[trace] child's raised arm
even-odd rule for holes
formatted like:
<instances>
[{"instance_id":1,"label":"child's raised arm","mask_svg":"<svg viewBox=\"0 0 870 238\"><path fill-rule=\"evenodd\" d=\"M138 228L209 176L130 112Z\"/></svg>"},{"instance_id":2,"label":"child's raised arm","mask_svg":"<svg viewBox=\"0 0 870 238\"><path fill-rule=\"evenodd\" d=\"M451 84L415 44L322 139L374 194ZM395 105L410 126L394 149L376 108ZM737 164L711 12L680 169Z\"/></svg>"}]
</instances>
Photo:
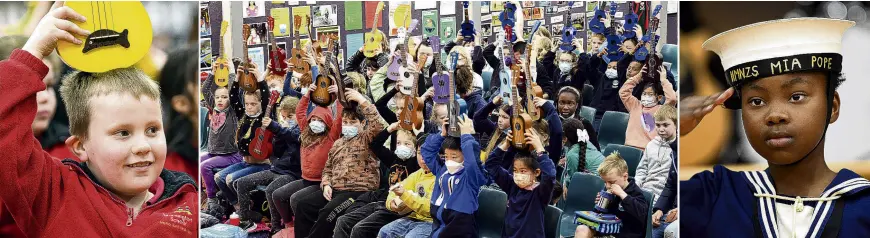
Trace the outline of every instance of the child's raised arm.
<instances>
[{"instance_id":1,"label":"child's raised arm","mask_svg":"<svg viewBox=\"0 0 870 238\"><path fill-rule=\"evenodd\" d=\"M640 73L628 79L619 90L619 95L625 107L629 112L640 107L640 101L635 97L632 94L633 89L637 86L638 82L641 78L643 73Z\"/></svg>"},{"instance_id":2,"label":"child's raised arm","mask_svg":"<svg viewBox=\"0 0 870 238\"><path fill-rule=\"evenodd\" d=\"M439 172L443 162L439 162L439 151L444 140L444 136L438 133L429 134L423 145L421 147L421 154L427 166L434 174Z\"/></svg>"},{"instance_id":3,"label":"child's raised arm","mask_svg":"<svg viewBox=\"0 0 870 238\"><path fill-rule=\"evenodd\" d=\"M461 147L464 160L463 163L464 171L464 175L470 179L472 179L472 184L475 184L479 186L486 184L487 180L485 173L479 159L481 150L479 144L473 136L474 133L472 120L466 115L462 115L459 124L462 135L460 136L461 142Z\"/></svg>"},{"instance_id":4,"label":"child's raised arm","mask_svg":"<svg viewBox=\"0 0 870 238\"><path fill-rule=\"evenodd\" d=\"M665 100L665 104L676 106L677 100L677 96L672 83L666 78L667 76L666 72L667 71L663 71L659 74L661 75L661 80L664 91L666 102ZM662 66L662 69L664 70L664 66Z\"/></svg>"},{"instance_id":5,"label":"child's raised arm","mask_svg":"<svg viewBox=\"0 0 870 238\"><path fill-rule=\"evenodd\" d=\"M307 116L307 109L309 104L310 98L309 94L304 94L297 105L296 112L295 111L296 114L297 122L301 131L303 131L307 130L309 124ZM323 122L326 123L328 122Z\"/></svg>"},{"instance_id":6,"label":"child's raised arm","mask_svg":"<svg viewBox=\"0 0 870 238\"><path fill-rule=\"evenodd\" d=\"M230 101L229 106L239 120L245 115L244 110L244 106L241 99L242 97L242 90L239 85L238 79L234 77L230 77L230 81L229 98ZM240 74L236 74L237 76ZM243 66L238 66L241 67Z\"/></svg>"},{"instance_id":7,"label":"child's raised arm","mask_svg":"<svg viewBox=\"0 0 870 238\"><path fill-rule=\"evenodd\" d=\"M503 161L506 153L502 142L500 145L492 151L485 162L484 166L494 181L499 187L507 192L509 192L512 187L513 189L513 180L508 171L504 168L502 166Z\"/></svg>"},{"instance_id":8,"label":"child's raised arm","mask_svg":"<svg viewBox=\"0 0 870 238\"><path fill-rule=\"evenodd\" d=\"M68 41L74 44L82 44L81 40L76 39L72 34L85 35L90 34L70 21L83 22L85 18L68 7L61 7L64 2L55 2L50 11L39 22L33 33L21 50L14 50L8 60L0 61L0 88L3 92L0 96L0 148L4 155L0 162L0 197L19 226L29 237L41 237L46 226L53 221L52 213L59 211L63 194L58 194L63 188L63 182L61 178L61 169L66 170L59 160L53 159L47 152L43 151L39 141L34 136L31 124L35 118L37 110L36 93L47 89L42 80L50 71L41 59L53 52L58 40Z\"/></svg>"}]
</instances>

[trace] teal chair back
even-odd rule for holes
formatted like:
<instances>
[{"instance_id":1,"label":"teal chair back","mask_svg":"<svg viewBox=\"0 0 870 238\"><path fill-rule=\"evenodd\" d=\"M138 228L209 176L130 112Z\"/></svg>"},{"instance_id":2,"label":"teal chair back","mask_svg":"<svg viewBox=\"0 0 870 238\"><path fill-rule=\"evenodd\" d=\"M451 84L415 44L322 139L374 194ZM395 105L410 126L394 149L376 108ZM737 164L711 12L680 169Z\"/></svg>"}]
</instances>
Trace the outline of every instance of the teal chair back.
<instances>
[{"instance_id":1,"label":"teal chair back","mask_svg":"<svg viewBox=\"0 0 870 238\"><path fill-rule=\"evenodd\" d=\"M624 144L627 126L629 119L629 114L623 112L613 111L606 111L603 115L598 133L598 140L601 147L603 148L610 144L616 144L620 145Z\"/></svg>"},{"instance_id":2,"label":"teal chair back","mask_svg":"<svg viewBox=\"0 0 870 238\"><path fill-rule=\"evenodd\" d=\"M491 78L493 74L493 70L490 68L484 68L486 69L482 70L481 78L483 79L483 90L484 92L489 91L491 84Z\"/></svg>"},{"instance_id":3,"label":"teal chair back","mask_svg":"<svg viewBox=\"0 0 870 238\"><path fill-rule=\"evenodd\" d=\"M479 205L478 209L475 213L475 217L478 227L479 237L483 238L492 237L502 237L501 231L502 233L507 205L507 194L501 191L483 187L479 193Z\"/></svg>"},{"instance_id":4,"label":"teal chair back","mask_svg":"<svg viewBox=\"0 0 870 238\"><path fill-rule=\"evenodd\" d=\"M596 195L604 188L604 181L599 177L593 174L590 174L577 172L572 177L568 189L565 209L562 213L559 224L559 235L566 237L573 237L577 225L574 224L574 217L575 211L590 211L594 209Z\"/></svg>"},{"instance_id":5,"label":"teal chair back","mask_svg":"<svg viewBox=\"0 0 870 238\"><path fill-rule=\"evenodd\" d=\"M676 77L679 73L678 62L679 53L679 49L676 45L672 44L665 44L662 48L663 61L671 64L670 68L670 72Z\"/></svg>"},{"instance_id":6,"label":"teal chair back","mask_svg":"<svg viewBox=\"0 0 870 238\"><path fill-rule=\"evenodd\" d=\"M642 157L643 151L639 149L633 147L615 144L607 145L603 151L603 155L606 157L615 151L619 152L619 153L626 162L628 167L629 172L629 176L634 177L638 166Z\"/></svg>"},{"instance_id":7,"label":"teal chair back","mask_svg":"<svg viewBox=\"0 0 870 238\"><path fill-rule=\"evenodd\" d=\"M545 238L559 238L558 226L559 226L560 219L562 212L562 210L550 204L545 210Z\"/></svg>"},{"instance_id":8,"label":"teal chair back","mask_svg":"<svg viewBox=\"0 0 870 238\"><path fill-rule=\"evenodd\" d=\"M654 197L652 193L645 190L643 190L643 193L644 197L648 203L649 204L648 209L647 220L646 229L646 233L645 237L648 238L652 238L653 232L652 233L653 228L652 219L652 212L654 205L654 201L653 199Z\"/></svg>"},{"instance_id":9,"label":"teal chair back","mask_svg":"<svg viewBox=\"0 0 870 238\"><path fill-rule=\"evenodd\" d=\"M597 109L592 107L586 106L582 106L581 109L581 116L590 121L590 122L594 121L594 117L596 112L597 112Z\"/></svg>"},{"instance_id":10,"label":"teal chair back","mask_svg":"<svg viewBox=\"0 0 870 238\"><path fill-rule=\"evenodd\" d=\"M591 103L593 99L594 95L594 86L588 84L584 84L584 87L582 93L583 98L582 103L583 106L589 106Z\"/></svg>"}]
</instances>

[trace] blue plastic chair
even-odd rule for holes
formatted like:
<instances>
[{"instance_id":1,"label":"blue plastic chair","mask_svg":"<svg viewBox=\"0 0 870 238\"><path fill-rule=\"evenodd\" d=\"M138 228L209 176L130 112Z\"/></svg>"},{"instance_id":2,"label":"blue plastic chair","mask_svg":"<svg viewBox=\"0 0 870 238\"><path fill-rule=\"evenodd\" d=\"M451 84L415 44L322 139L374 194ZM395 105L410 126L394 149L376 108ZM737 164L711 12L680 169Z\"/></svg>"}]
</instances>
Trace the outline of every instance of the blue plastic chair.
<instances>
[{"instance_id":1,"label":"blue plastic chair","mask_svg":"<svg viewBox=\"0 0 870 238\"><path fill-rule=\"evenodd\" d=\"M648 201L649 206L648 209L647 220L646 229L646 233L645 237L648 238L652 238L653 232L652 216L654 204L654 197L652 193L648 191L644 190L643 189L643 194L646 201Z\"/></svg>"},{"instance_id":2,"label":"blue plastic chair","mask_svg":"<svg viewBox=\"0 0 870 238\"><path fill-rule=\"evenodd\" d=\"M484 238L491 237L498 238L503 237L501 233L504 225L505 216L507 205L507 194L504 192L496 190L490 188L482 187L478 196L479 209L475 212L475 218L478 225L479 237Z\"/></svg>"},{"instance_id":3,"label":"blue plastic chair","mask_svg":"<svg viewBox=\"0 0 870 238\"><path fill-rule=\"evenodd\" d=\"M601 147L605 147L610 144L616 144L621 145L625 143L625 139L628 121L629 121L629 114L623 112L613 111L606 111L603 115L599 128L598 135L598 140Z\"/></svg>"},{"instance_id":4,"label":"blue plastic chair","mask_svg":"<svg viewBox=\"0 0 870 238\"><path fill-rule=\"evenodd\" d=\"M590 121L591 123L594 119L595 114L597 111L597 109L592 107L586 106L582 106L581 109L581 116Z\"/></svg>"},{"instance_id":5,"label":"blue plastic chair","mask_svg":"<svg viewBox=\"0 0 870 238\"><path fill-rule=\"evenodd\" d=\"M669 71L674 75L674 79L678 82L679 70L679 63L678 59L679 55L679 49L677 45L671 44L664 44L661 51L663 57L663 61L671 64Z\"/></svg>"},{"instance_id":6,"label":"blue plastic chair","mask_svg":"<svg viewBox=\"0 0 870 238\"><path fill-rule=\"evenodd\" d=\"M558 228L562 211L562 210L550 204L545 210L544 218L545 220L545 238L559 238L559 233Z\"/></svg>"},{"instance_id":7,"label":"blue plastic chair","mask_svg":"<svg viewBox=\"0 0 870 238\"><path fill-rule=\"evenodd\" d=\"M569 184L565 208L561 216L559 224L559 234L563 237L573 237L577 226L574 222L574 217L575 211L590 211L594 209L596 195L604 188L604 181L599 177L593 174L590 174L577 172L572 176L571 183Z\"/></svg>"},{"instance_id":8,"label":"blue plastic chair","mask_svg":"<svg viewBox=\"0 0 870 238\"><path fill-rule=\"evenodd\" d=\"M613 151L618 151L621 156L627 163L629 176L634 177L638 166L642 157L643 151L639 149L633 147L621 145L611 144L607 145L603 151L603 155L606 156L610 155Z\"/></svg>"}]
</instances>

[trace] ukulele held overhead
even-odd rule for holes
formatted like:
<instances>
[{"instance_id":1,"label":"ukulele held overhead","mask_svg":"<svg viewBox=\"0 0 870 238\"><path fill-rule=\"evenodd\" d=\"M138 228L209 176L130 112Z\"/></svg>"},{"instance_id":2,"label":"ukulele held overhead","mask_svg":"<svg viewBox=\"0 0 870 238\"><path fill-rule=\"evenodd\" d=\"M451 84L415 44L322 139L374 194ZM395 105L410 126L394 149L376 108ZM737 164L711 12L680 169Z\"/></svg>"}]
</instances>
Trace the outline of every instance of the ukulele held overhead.
<instances>
[{"instance_id":1,"label":"ukulele held overhead","mask_svg":"<svg viewBox=\"0 0 870 238\"><path fill-rule=\"evenodd\" d=\"M121 2L99 1L95 2L67 2L63 4L88 19L84 22L73 22L78 26L91 32L85 39L81 39L84 44L78 45L58 40L57 52L65 63L78 70L96 73L105 72L113 69L130 67L142 59L150 50L153 34L150 19L142 3L137 1Z\"/></svg>"}]
</instances>

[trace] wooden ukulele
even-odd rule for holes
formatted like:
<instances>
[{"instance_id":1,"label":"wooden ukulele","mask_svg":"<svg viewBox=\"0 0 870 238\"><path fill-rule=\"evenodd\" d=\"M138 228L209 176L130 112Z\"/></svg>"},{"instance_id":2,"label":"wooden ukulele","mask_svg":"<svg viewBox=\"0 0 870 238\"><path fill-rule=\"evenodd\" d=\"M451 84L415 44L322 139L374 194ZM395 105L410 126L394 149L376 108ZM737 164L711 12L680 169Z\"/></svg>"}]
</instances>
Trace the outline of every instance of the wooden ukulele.
<instances>
[{"instance_id":1,"label":"wooden ukulele","mask_svg":"<svg viewBox=\"0 0 870 238\"><path fill-rule=\"evenodd\" d=\"M286 75L287 65L286 58L286 54L285 50L278 47L274 35L274 18L268 15L267 20L268 26L270 30L268 32L268 39L270 40L272 49L270 52L270 74L277 75L283 77Z\"/></svg>"},{"instance_id":2,"label":"wooden ukulele","mask_svg":"<svg viewBox=\"0 0 870 238\"><path fill-rule=\"evenodd\" d=\"M467 105L464 99L459 98L455 91L456 86L455 83L456 71L456 67L458 59L458 53L454 52L451 55L451 60L454 67L452 70L454 75L449 80L449 100L447 104L448 108L448 135L454 137L460 137L461 133L460 128L458 122L459 117L467 112Z\"/></svg>"},{"instance_id":3,"label":"wooden ukulele","mask_svg":"<svg viewBox=\"0 0 870 238\"><path fill-rule=\"evenodd\" d=\"M310 70L311 71L309 63L305 59L307 53L303 49L301 45L300 39L301 37L299 32L300 32L302 18L298 16L295 16L295 23L294 30L296 34L295 44L291 51L289 62L291 65L293 72L305 75L306 74L310 74ZM304 82L302 82L303 87L308 85ZM310 78L311 76L307 76Z\"/></svg>"},{"instance_id":4,"label":"wooden ukulele","mask_svg":"<svg viewBox=\"0 0 870 238\"><path fill-rule=\"evenodd\" d=\"M435 70L431 77L434 93L432 100L433 102L443 104L448 102L453 97L450 86L451 82L449 72L442 70L441 59L441 47L440 38L437 36L429 36L429 43L433 50L433 66Z\"/></svg>"},{"instance_id":5,"label":"wooden ukulele","mask_svg":"<svg viewBox=\"0 0 870 238\"><path fill-rule=\"evenodd\" d=\"M512 98L511 96L513 102L512 106L511 131L513 136L512 141L514 147L520 149L524 149L528 146L525 141L525 134L526 130L532 128L532 119L530 115L523 110L522 105L519 99L518 90L517 86L513 85Z\"/></svg>"},{"instance_id":6,"label":"wooden ukulele","mask_svg":"<svg viewBox=\"0 0 870 238\"><path fill-rule=\"evenodd\" d=\"M262 127L258 127L255 131L254 138L249 145L249 151L252 157L259 160L264 160L268 158L272 154L273 148L272 137L273 139L274 134L270 131ZM280 97L280 93L277 91L271 91L270 99L265 112L264 117L270 117L273 110L273 106L277 101Z\"/></svg>"},{"instance_id":7,"label":"wooden ukulele","mask_svg":"<svg viewBox=\"0 0 870 238\"><path fill-rule=\"evenodd\" d=\"M379 15L384 6L384 2L378 2L374 16L373 25L371 31L364 34L365 43L364 44L364 49L363 53L366 57L370 58L376 56L378 53L383 51L382 46L383 37L383 33L379 30L377 26L380 19Z\"/></svg>"},{"instance_id":8,"label":"wooden ukulele","mask_svg":"<svg viewBox=\"0 0 870 238\"><path fill-rule=\"evenodd\" d=\"M415 131L423 125L424 118L423 114L424 104L424 100L420 97L418 97L418 83L417 77L420 75L416 73L408 73L412 86L410 93L402 95L403 103L401 106L398 120L400 128L410 131Z\"/></svg>"},{"instance_id":9,"label":"wooden ukulele","mask_svg":"<svg viewBox=\"0 0 870 238\"><path fill-rule=\"evenodd\" d=\"M660 83L660 77L659 68L662 64L663 60L656 54L657 50L656 50L658 42L660 37L655 33L658 29L659 25L659 17L654 17L650 22L650 26L649 30L651 35L650 34L649 51L648 56L644 57L646 58L645 64L647 69L645 74L643 75L643 79L652 80L651 82L655 82ZM645 45L642 49L646 49ZM660 8L659 5L656 9Z\"/></svg>"},{"instance_id":10,"label":"wooden ukulele","mask_svg":"<svg viewBox=\"0 0 870 238\"><path fill-rule=\"evenodd\" d=\"M248 68L252 66L248 58L248 47L246 41L242 45L242 59L239 68L241 69L242 73L238 75L238 81L242 89L249 92L256 92L259 87L255 73L248 69ZM250 25L242 24L243 38L241 39L246 39L250 36L251 30Z\"/></svg>"},{"instance_id":11,"label":"wooden ukulele","mask_svg":"<svg viewBox=\"0 0 870 238\"><path fill-rule=\"evenodd\" d=\"M81 14L88 19L84 22L72 22L81 28L92 32L84 39L80 39L83 43L78 45L63 41L57 41L57 51L62 60L71 67L81 71L96 73L105 72L113 69L130 67L144 58L149 52L153 37L153 31L149 16L141 2L137 1L119 2L98 1L94 2L64 2L64 5Z\"/></svg>"},{"instance_id":12,"label":"wooden ukulele","mask_svg":"<svg viewBox=\"0 0 870 238\"><path fill-rule=\"evenodd\" d=\"M541 24L541 21L537 21L531 32L528 40L529 44L526 45L526 51L525 58L522 63L524 73L524 84L526 87L525 91L527 112L532 119L532 120L536 121L540 119L542 114L535 104L533 99L536 97L543 97L543 90L537 83L533 82L530 70L532 46L531 42L533 42L534 37Z\"/></svg>"},{"instance_id":13,"label":"wooden ukulele","mask_svg":"<svg viewBox=\"0 0 870 238\"><path fill-rule=\"evenodd\" d=\"M336 56L337 52L335 49L342 48L338 44L338 40L333 37L328 37L327 42L327 51L324 55L327 66L329 68L329 72L331 72L332 82L336 85L338 93L337 94L337 99L340 104L345 108L355 108L355 104L348 101L345 97L345 87L347 86L345 81L342 77L342 70L339 64Z\"/></svg>"},{"instance_id":14,"label":"wooden ukulele","mask_svg":"<svg viewBox=\"0 0 870 238\"><path fill-rule=\"evenodd\" d=\"M323 107L327 107L333 103L336 99L336 96L328 92L328 87L335 83L336 79L333 75L328 73L328 69L322 65L318 64L319 69L324 70L316 78L314 82L317 87L315 90L311 91L311 98L312 102L319 106ZM339 90L337 94L342 95L344 91L340 91ZM317 47L312 41L311 47ZM329 55L328 53L324 55Z\"/></svg>"},{"instance_id":15,"label":"wooden ukulele","mask_svg":"<svg viewBox=\"0 0 870 238\"><path fill-rule=\"evenodd\" d=\"M221 87L225 87L228 85L229 79L230 68L228 59L226 58L223 41L222 41L227 30L228 25L228 21L222 21L221 26L220 40L217 42L220 46L220 56L215 60L213 64L213 68L214 80L215 84Z\"/></svg>"}]
</instances>

